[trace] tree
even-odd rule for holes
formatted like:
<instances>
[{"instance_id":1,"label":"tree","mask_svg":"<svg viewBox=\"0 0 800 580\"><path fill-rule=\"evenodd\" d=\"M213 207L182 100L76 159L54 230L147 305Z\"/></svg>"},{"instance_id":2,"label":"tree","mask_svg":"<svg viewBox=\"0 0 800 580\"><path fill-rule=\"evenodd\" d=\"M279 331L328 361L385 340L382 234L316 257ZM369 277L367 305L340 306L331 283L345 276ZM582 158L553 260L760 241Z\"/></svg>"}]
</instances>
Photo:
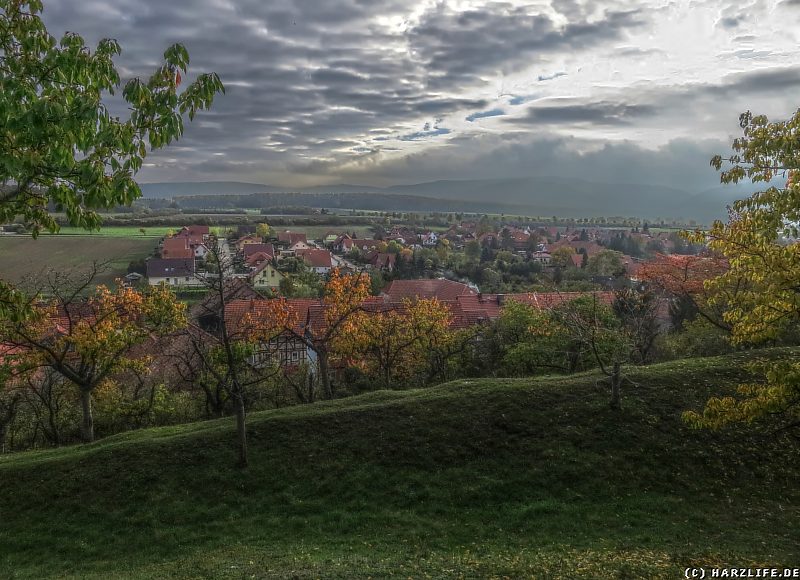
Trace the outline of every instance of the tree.
<instances>
[{"instance_id":1,"label":"tree","mask_svg":"<svg viewBox=\"0 0 800 580\"><path fill-rule=\"evenodd\" d=\"M728 289L737 284L741 288L730 308L724 311L724 321L731 326L733 344L765 342L777 338L800 318L800 246L797 241L800 218L800 150L798 136L800 129L800 109L787 121L771 122L764 116L754 116L749 111L739 116L743 135L733 141L731 154L727 159L717 154L710 164L721 172L721 183L737 183L745 179L765 184L765 189L733 204L727 222L716 221L708 232L696 232L689 239L696 243L707 242L710 249L722 255L730 265L727 270L706 283L712 305L729 300ZM711 398L702 413L690 412L684 416L692 425L719 429L732 423L763 420L795 431L800 425L800 364L787 361L780 361L762 366L766 379L764 383L741 386L737 397Z\"/></svg>"},{"instance_id":2,"label":"tree","mask_svg":"<svg viewBox=\"0 0 800 580\"><path fill-rule=\"evenodd\" d=\"M571 340L578 348L579 356L589 356L609 380L611 394L609 404L612 409L617 410L621 409L621 387L623 380L622 365L629 361L632 345L629 337L609 307L599 301L596 295L578 298L553 309L554 319Z\"/></svg>"},{"instance_id":3,"label":"tree","mask_svg":"<svg viewBox=\"0 0 800 580\"><path fill-rule=\"evenodd\" d=\"M610 250L603 250L588 259L586 269L591 275L602 277L618 277L625 273L625 268L622 261L622 254L618 252Z\"/></svg>"},{"instance_id":4,"label":"tree","mask_svg":"<svg viewBox=\"0 0 800 580\"><path fill-rule=\"evenodd\" d=\"M169 289L162 286L149 288L145 293L121 286L111 289L101 285L92 290L88 298L81 297L92 285L97 272L96 268L78 284L71 283L61 276L51 278L48 289L53 298L45 303L34 297L30 300L31 316L23 320L4 320L0 326L0 337L5 343L26 351L33 361L27 363L32 366L51 369L78 388L83 419L81 432L85 442L94 440L94 421L92 407L92 396L96 389L123 371L145 372L146 357L134 354L134 347L142 343L153 335L162 335L173 331L185 324L184 305L177 301Z\"/></svg>"},{"instance_id":5,"label":"tree","mask_svg":"<svg viewBox=\"0 0 800 580\"><path fill-rule=\"evenodd\" d=\"M323 291L321 319L318 324L313 324L303 332L297 332L296 325L287 325L285 329L292 333L317 355L320 379L324 397L330 399L335 395L330 376L330 367L331 357L336 355L338 341L354 329L356 322L356 316L362 309L364 301L370 296L371 282L369 275L364 273L352 274L343 274L337 269L333 269Z\"/></svg>"},{"instance_id":6,"label":"tree","mask_svg":"<svg viewBox=\"0 0 800 580\"><path fill-rule=\"evenodd\" d=\"M707 282L728 271L728 262L720 256L712 254L704 256L678 255L668 255L660 254L651 260L643 264L639 271L639 278L655 290L672 300L671 311L678 328L685 319L692 320L697 314L725 332L730 332L731 328L724 318L724 312L734 300L742 284L740 280L727 289L727 298L724 302L720 293L716 293L716 300L712 303L710 290L705 286Z\"/></svg>"},{"instance_id":7,"label":"tree","mask_svg":"<svg viewBox=\"0 0 800 580\"><path fill-rule=\"evenodd\" d=\"M449 309L435 299L421 299L416 301L406 300L400 305L390 305L380 304L356 314L344 333L339 338L341 352L348 352L349 357L361 367L375 375L384 388L394 388L397 380L409 380L415 376L426 375L426 370L431 362L429 355L436 349L443 349L450 338L449 324L452 317Z\"/></svg>"},{"instance_id":8,"label":"tree","mask_svg":"<svg viewBox=\"0 0 800 580\"><path fill-rule=\"evenodd\" d=\"M465 244L464 250L466 258L470 261L479 261L481 254L481 248L480 243L476 240L471 240Z\"/></svg>"},{"instance_id":9,"label":"tree","mask_svg":"<svg viewBox=\"0 0 800 580\"><path fill-rule=\"evenodd\" d=\"M131 113L125 121L111 115L102 98L118 90L122 81L112 59L122 51L117 41L104 38L92 52L78 34L67 33L58 42L47 30L39 15L43 8L42 0L0 0L0 110L4 115L0 127L0 224L22 218L34 237L43 229L55 231L59 226L49 211L51 207L64 212L72 225L92 229L101 225L97 210L130 204L142 194L134 179L148 152L164 147L183 135L183 114L193 119L198 110L209 108L216 94L225 90L216 73L198 75L197 81L178 91L189 64L189 55L183 46L176 44L165 50L163 63L146 82L136 78L128 81L121 93ZM18 319L32 313L27 298L0 280L0 315Z\"/></svg>"},{"instance_id":10,"label":"tree","mask_svg":"<svg viewBox=\"0 0 800 580\"><path fill-rule=\"evenodd\" d=\"M6 434L9 426L15 418L23 396L20 386L20 376L19 361L20 349L8 344L0 344L0 453L6 453Z\"/></svg>"},{"instance_id":11,"label":"tree","mask_svg":"<svg viewBox=\"0 0 800 580\"><path fill-rule=\"evenodd\" d=\"M126 83L122 95L130 110L129 119L121 120L111 114L103 103L103 94L114 94L122 82L112 60L122 51L116 40L103 39L92 52L77 33L67 33L58 42L47 30L39 15L43 8L42 0L0 0L0 109L5 113L0 132L3 147L0 151L0 179L5 183L14 183L0 194L0 222L12 221L18 216L31 226L34 235L42 228L54 231L59 227L48 211L48 203L65 212L71 225L95 229L101 222L96 210L130 204L142 194L134 178L148 152L165 146L182 136L184 113L192 119L198 110L208 108L217 93L225 91L217 74L201 74L194 83L178 91L189 64L189 55L183 46L176 44L166 50L163 63L146 82L135 77Z\"/></svg>"},{"instance_id":12,"label":"tree","mask_svg":"<svg viewBox=\"0 0 800 580\"><path fill-rule=\"evenodd\" d=\"M551 255L551 264L563 270L573 265L572 256L576 251L570 246L562 246L553 251Z\"/></svg>"},{"instance_id":13,"label":"tree","mask_svg":"<svg viewBox=\"0 0 800 580\"><path fill-rule=\"evenodd\" d=\"M198 277L209 292L206 298L197 308L197 318L213 335L189 326L184 334L192 348L187 354L193 359L184 368L195 370L194 381L205 390L207 395L217 406L217 411L221 414L224 403L221 396L232 402L236 419L238 465L246 468L248 464L247 427L246 422L248 396L251 390L276 376L279 368L271 359L273 354L268 348L261 360L257 356L260 348L285 331L296 326L296 322L284 299L265 300L258 312L235 313L228 308L231 303L245 294L245 285L234 277L233 259L224 242L212 234L205 245L218 266L218 275Z\"/></svg>"},{"instance_id":14,"label":"tree","mask_svg":"<svg viewBox=\"0 0 800 580\"><path fill-rule=\"evenodd\" d=\"M266 223L258 223L256 226L256 235L264 240L264 241L270 237L271 227Z\"/></svg>"},{"instance_id":15,"label":"tree","mask_svg":"<svg viewBox=\"0 0 800 580\"><path fill-rule=\"evenodd\" d=\"M557 333L549 310L537 308L511 299L504 306L499 317L485 332L480 342L481 356L486 365L485 371L502 376L525 376L542 371L569 371L563 356L566 349L561 336Z\"/></svg>"},{"instance_id":16,"label":"tree","mask_svg":"<svg viewBox=\"0 0 800 580\"><path fill-rule=\"evenodd\" d=\"M629 338L631 345L631 361L640 365L651 362L653 349L656 339L660 333L659 312L664 300L659 294L651 290L622 289L616 292L612 306L613 311L622 324L622 328Z\"/></svg>"}]
</instances>

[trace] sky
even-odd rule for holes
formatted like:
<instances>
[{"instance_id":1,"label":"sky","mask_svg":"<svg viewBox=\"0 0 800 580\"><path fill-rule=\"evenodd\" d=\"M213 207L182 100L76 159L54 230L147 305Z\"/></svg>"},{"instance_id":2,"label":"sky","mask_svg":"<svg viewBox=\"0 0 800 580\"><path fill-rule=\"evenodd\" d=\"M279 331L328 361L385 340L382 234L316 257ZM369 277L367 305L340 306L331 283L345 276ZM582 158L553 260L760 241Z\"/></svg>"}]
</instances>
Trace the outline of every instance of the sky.
<instances>
[{"instance_id":1,"label":"sky","mask_svg":"<svg viewBox=\"0 0 800 580\"><path fill-rule=\"evenodd\" d=\"M568 176L614 183L655 183L698 191L718 185L718 175L708 166L711 155L729 152L731 140L739 134L738 115L748 109L776 120L787 118L800 107L800 0L607 0L494 1L456 0L46 0L43 17L51 33L79 32L92 47L103 37L117 38L124 51L116 61L123 79L148 75L158 64L166 47L181 41L191 54L190 74L217 71L228 91L189 125L181 142L149 157L138 178L142 181L236 180L290 187L343 183L380 186L438 180L542 176Z\"/></svg>"}]
</instances>

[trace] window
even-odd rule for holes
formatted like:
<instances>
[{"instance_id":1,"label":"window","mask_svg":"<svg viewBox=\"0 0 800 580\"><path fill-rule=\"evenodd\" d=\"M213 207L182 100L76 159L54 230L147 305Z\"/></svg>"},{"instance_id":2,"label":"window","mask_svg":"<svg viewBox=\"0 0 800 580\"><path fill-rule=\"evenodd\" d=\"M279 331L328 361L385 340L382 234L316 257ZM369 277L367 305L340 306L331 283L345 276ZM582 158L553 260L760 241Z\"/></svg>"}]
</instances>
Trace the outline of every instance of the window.
<instances>
[{"instance_id":1,"label":"window","mask_svg":"<svg viewBox=\"0 0 800 580\"><path fill-rule=\"evenodd\" d=\"M297 361L299 359L299 355L297 351L293 351L292 354L292 359L293 361Z\"/></svg>"}]
</instances>

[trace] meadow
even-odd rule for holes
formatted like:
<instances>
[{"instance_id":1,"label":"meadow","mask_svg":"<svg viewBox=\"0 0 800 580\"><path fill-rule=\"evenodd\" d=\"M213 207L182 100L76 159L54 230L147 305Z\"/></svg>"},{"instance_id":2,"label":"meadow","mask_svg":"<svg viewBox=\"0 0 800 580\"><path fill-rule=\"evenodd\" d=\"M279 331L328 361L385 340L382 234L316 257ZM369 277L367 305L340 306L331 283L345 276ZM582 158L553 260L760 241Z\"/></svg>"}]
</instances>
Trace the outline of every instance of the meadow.
<instances>
[{"instance_id":1,"label":"meadow","mask_svg":"<svg viewBox=\"0 0 800 580\"><path fill-rule=\"evenodd\" d=\"M24 283L29 278L45 275L49 270L65 272L74 272L88 269L93 261L107 264L107 269L98 276L97 283L112 284L115 278L123 276L127 273L128 264L134 260L143 259L152 254L158 238L147 236L132 236L114 232L109 234L55 235L42 235L35 240L28 236L0 236L0 278L16 284Z\"/></svg>"},{"instance_id":2,"label":"meadow","mask_svg":"<svg viewBox=\"0 0 800 580\"><path fill-rule=\"evenodd\" d=\"M562 578L566 579L681 578L686 566L783 567L800 565L800 450L788 436L750 428L715 433L690 429L680 418L684 410L701 408L708 395L733 392L737 383L752 378L746 365L759 357L798 361L799 349L776 349L630 369L621 411L611 411L596 374L531 378L461 380L426 389L395 392L379 391L356 397L253 414L249 424L251 466L245 470L235 468L233 419L130 432L88 445L0 456L0 578Z\"/></svg>"}]
</instances>

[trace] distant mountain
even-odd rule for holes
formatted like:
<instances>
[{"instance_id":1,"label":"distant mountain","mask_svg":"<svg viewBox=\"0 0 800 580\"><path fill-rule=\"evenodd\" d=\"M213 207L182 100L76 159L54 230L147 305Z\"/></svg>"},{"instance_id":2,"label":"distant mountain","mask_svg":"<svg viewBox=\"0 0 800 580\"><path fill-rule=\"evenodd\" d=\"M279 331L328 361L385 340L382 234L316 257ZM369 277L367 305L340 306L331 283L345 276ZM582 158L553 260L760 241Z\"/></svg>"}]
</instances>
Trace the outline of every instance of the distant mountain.
<instances>
[{"instance_id":1,"label":"distant mountain","mask_svg":"<svg viewBox=\"0 0 800 580\"><path fill-rule=\"evenodd\" d=\"M211 182L173 182L141 183L140 187L145 198L171 198L177 196L207 195L220 194L242 194L257 193L269 191L283 191L283 188L275 188L267 185L241 182L213 181Z\"/></svg>"},{"instance_id":2,"label":"distant mountain","mask_svg":"<svg viewBox=\"0 0 800 580\"><path fill-rule=\"evenodd\" d=\"M141 185L145 197L178 197L228 195L246 195L258 193L299 193L312 195L343 194L379 194L383 196L406 196L464 203L463 211L473 211L477 207L496 212L523 211L531 215L575 217L616 216L636 216L649 220L676 218L706 223L726 216L726 206L734 200L745 197L757 189L751 184L722 186L698 193L656 184L616 183L595 182L569 177L526 177L522 178L474 180L445 180L385 187L339 184L293 189L260 184L237 182L212 182L146 183ZM320 207L323 198L301 197L292 200L313 204L308 207ZM347 199L363 203L365 197ZM438 206L455 207L452 203L445 203ZM436 205L425 201L426 208ZM422 208L406 207L401 209L413 210ZM354 209L367 209L363 206Z\"/></svg>"}]
</instances>

